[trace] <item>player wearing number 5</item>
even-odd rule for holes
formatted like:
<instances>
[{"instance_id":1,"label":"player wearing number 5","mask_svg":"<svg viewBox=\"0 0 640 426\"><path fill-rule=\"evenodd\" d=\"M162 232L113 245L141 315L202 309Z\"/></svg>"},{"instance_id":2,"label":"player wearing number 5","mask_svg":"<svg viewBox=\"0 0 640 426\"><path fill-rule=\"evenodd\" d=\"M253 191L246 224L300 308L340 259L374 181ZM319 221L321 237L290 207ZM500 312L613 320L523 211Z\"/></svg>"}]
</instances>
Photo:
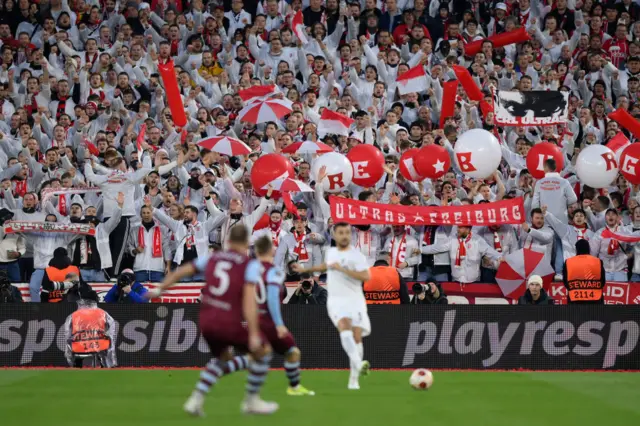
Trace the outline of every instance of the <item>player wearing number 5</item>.
<instances>
[{"instance_id":1,"label":"player wearing number 5","mask_svg":"<svg viewBox=\"0 0 640 426\"><path fill-rule=\"evenodd\" d=\"M597 257L590 255L590 246L588 240L582 239L577 241L576 246L576 251L577 255L566 260L563 270L563 280L568 292L567 302L570 304L574 303L587 304L604 304L603 290L606 283L606 275L603 262Z\"/></svg>"}]
</instances>

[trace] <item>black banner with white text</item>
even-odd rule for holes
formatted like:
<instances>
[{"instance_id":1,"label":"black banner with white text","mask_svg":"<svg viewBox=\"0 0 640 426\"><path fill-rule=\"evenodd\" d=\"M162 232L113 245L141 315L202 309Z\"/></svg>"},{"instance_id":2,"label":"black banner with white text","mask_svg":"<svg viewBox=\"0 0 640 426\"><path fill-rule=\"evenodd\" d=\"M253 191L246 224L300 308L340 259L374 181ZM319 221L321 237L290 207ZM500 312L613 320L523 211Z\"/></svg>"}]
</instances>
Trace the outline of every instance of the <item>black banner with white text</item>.
<instances>
[{"instance_id":1,"label":"black banner with white text","mask_svg":"<svg viewBox=\"0 0 640 426\"><path fill-rule=\"evenodd\" d=\"M365 356L375 368L420 368L569 370L598 369L640 370L640 311L634 306L505 306L497 305L453 306L378 305L368 307L373 332L365 341ZM205 365L209 358L207 346L198 331L198 304L150 304L146 305L101 305L117 322L117 355L119 367L196 367ZM2 305L0 312L0 367L21 367L66 366L63 351L66 343L63 327L66 318L75 308L75 303ZM348 361L341 347L339 336L328 317L325 306L284 305L283 315L302 352L303 368L347 368ZM273 366L281 366L281 361L277 358Z\"/></svg>"}]
</instances>

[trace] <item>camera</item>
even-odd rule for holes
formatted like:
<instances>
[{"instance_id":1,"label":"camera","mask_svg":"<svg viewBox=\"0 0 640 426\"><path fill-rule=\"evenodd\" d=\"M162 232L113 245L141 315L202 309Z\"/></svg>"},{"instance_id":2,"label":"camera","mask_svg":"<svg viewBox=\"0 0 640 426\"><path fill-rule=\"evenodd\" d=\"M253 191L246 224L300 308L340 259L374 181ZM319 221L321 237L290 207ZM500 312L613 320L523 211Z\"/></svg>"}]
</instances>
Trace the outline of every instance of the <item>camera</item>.
<instances>
[{"instance_id":1,"label":"camera","mask_svg":"<svg viewBox=\"0 0 640 426\"><path fill-rule=\"evenodd\" d=\"M301 282L301 287L305 290L309 290L313 287L313 283L311 281L307 280Z\"/></svg>"},{"instance_id":2,"label":"camera","mask_svg":"<svg viewBox=\"0 0 640 426\"><path fill-rule=\"evenodd\" d=\"M132 274L128 272L122 272L119 277L117 283L118 287L123 288L131 285L134 284L135 280L135 276Z\"/></svg>"},{"instance_id":3,"label":"camera","mask_svg":"<svg viewBox=\"0 0 640 426\"><path fill-rule=\"evenodd\" d=\"M11 284L7 276L6 271L2 270L0 273L0 303L14 303L14 298L12 294Z\"/></svg>"},{"instance_id":4,"label":"camera","mask_svg":"<svg viewBox=\"0 0 640 426\"><path fill-rule=\"evenodd\" d=\"M430 293L431 291L430 287L424 285L420 283L414 283L412 287L412 290L415 295L417 295L421 294L425 292Z\"/></svg>"}]
</instances>

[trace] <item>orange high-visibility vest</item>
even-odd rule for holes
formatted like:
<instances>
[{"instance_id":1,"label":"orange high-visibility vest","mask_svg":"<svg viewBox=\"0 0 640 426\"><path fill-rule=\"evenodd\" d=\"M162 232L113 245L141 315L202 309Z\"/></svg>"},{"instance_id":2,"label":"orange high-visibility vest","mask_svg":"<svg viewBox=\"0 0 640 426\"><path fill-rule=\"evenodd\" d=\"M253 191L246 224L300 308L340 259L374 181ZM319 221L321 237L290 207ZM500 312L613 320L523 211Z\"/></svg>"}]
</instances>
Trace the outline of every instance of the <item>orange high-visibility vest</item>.
<instances>
[{"instance_id":1,"label":"orange high-visibility vest","mask_svg":"<svg viewBox=\"0 0 640 426\"><path fill-rule=\"evenodd\" d=\"M70 273L75 273L80 277L80 270L75 266L71 265L64 269L59 269L51 266L47 267L45 271L50 281L55 282L65 282L66 276ZM65 294L65 290L55 290L49 292L48 299L48 303L54 303L61 302Z\"/></svg>"},{"instance_id":2,"label":"orange high-visibility vest","mask_svg":"<svg viewBox=\"0 0 640 426\"><path fill-rule=\"evenodd\" d=\"M71 330L71 345L73 353L94 353L108 350L110 346L110 339L107 334L106 325L106 314L102 309L96 308L81 309L72 313Z\"/></svg>"},{"instance_id":3,"label":"orange high-visibility vest","mask_svg":"<svg viewBox=\"0 0 640 426\"><path fill-rule=\"evenodd\" d=\"M571 302L596 302L603 299L602 265L599 258L589 255L579 255L566 260L566 271L567 275L566 279L568 286L568 300Z\"/></svg>"},{"instance_id":4,"label":"orange high-visibility vest","mask_svg":"<svg viewBox=\"0 0 640 426\"><path fill-rule=\"evenodd\" d=\"M377 266L369 269L370 273L370 280L365 282L363 288L367 304L400 304L400 280L399 275L396 269L388 266Z\"/></svg>"}]
</instances>

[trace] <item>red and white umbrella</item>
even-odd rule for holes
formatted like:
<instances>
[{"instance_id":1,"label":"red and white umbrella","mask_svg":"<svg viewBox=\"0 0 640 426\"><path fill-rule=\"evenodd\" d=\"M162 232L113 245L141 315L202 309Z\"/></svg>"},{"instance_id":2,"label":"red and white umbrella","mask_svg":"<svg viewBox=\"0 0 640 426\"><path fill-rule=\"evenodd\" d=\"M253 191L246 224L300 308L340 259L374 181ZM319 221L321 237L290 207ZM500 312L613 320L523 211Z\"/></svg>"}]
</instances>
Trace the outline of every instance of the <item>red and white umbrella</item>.
<instances>
[{"instance_id":1,"label":"red and white umbrella","mask_svg":"<svg viewBox=\"0 0 640 426\"><path fill-rule=\"evenodd\" d=\"M269 99L265 100L259 100L252 103L245 107L239 112L237 117L241 122L245 122L253 124L257 124L272 121L278 121L279 119L292 112L293 103L286 99Z\"/></svg>"},{"instance_id":2,"label":"red and white umbrella","mask_svg":"<svg viewBox=\"0 0 640 426\"><path fill-rule=\"evenodd\" d=\"M208 137L197 142L198 146L205 148L218 153L230 156L249 155L253 151L245 143L237 139L224 136L215 136L213 137Z\"/></svg>"},{"instance_id":3,"label":"red and white umbrella","mask_svg":"<svg viewBox=\"0 0 640 426\"><path fill-rule=\"evenodd\" d=\"M554 271L550 264L548 259L544 259L544 253L524 248L505 256L504 261L500 265L496 274L496 280L502 292L505 297L516 298L521 296L525 293L527 286L527 282L530 276L535 275L542 277L544 284L549 285L554 275Z\"/></svg>"},{"instance_id":4,"label":"red and white umbrella","mask_svg":"<svg viewBox=\"0 0 640 426\"><path fill-rule=\"evenodd\" d=\"M335 150L327 145L321 142L305 141L303 142L297 142L290 145L281 151L284 153L294 154L314 154L332 152Z\"/></svg>"},{"instance_id":5,"label":"red and white umbrella","mask_svg":"<svg viewBox=\"0 0 640 426\"><path fill-rule=\"evenodd\" d=\"M309 186L302 181L289 178L278 178L271 182L262 189L266 189L270 186L275 190L285 193L286 192L312 192L315 190Z\"/></svg>"}]
</instances>

